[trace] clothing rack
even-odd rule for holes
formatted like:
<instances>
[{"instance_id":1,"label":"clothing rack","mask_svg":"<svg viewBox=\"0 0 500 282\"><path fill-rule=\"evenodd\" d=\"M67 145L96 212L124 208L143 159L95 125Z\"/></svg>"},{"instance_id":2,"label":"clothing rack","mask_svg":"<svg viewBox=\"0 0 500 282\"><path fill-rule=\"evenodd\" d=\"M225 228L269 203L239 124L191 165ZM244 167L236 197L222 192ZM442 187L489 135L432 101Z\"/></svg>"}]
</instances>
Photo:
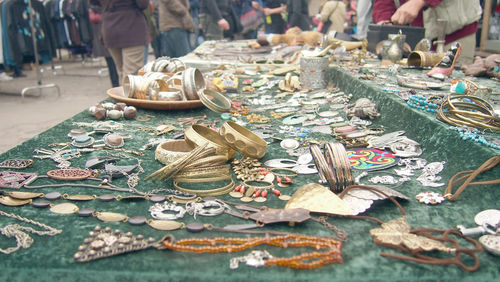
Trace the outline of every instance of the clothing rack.
<instances>
[{"instance_id":1,"label":"clothing rack","mask_svg":"<svg viewBox=\"0 0 500 282\"><path fill-rule=\"evenodd\" d=\"M59 98L61 94L59 86L53 83L49 84L42 84L42 78L39 64L38 47L37 49L36 36L34 16L34 11L32 5L32 0L28 0L31 28L30 27L34 51L35 61L35 69L37 76L37 85L33 86L26 87L21 90L21 95L24 100L25 94L33 90L38 90L39 96L41 95L41 90L48 88L56 88Z\"/></svg>"}]
</instances>

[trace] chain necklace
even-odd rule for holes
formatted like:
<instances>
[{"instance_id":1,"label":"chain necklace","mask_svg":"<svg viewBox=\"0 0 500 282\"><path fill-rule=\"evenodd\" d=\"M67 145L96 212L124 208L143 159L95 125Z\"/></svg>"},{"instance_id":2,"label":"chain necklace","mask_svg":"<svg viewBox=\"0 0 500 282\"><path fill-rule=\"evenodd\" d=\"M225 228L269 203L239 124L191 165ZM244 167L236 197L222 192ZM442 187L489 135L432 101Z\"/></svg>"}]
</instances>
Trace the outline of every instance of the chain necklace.
<instances>
[{"instance_id":1,"label":"chain necklace","mask_svg":"<svg viewBox=\"0 0 500 282\"><path fill-rule=\"evenodd\" d=\"M22 248L27 249L33 244L34 240L29 236L27 232L38 235L43 236L45 235L50 236L54 236L61 233L62 230L54 228L36 221L22 217L21 216L5 212L0 210L0 215L3 216L13 218L23 222L29 223L42 228L46 230L36 230L31 227L22 226L18 224L9 224L4 227L0 228L0 233L8 238L15 237L17 244L15 247L10 247L6 249L0 249L0 253L8 254L12 253Z\"/></svg>"}]
</instances>

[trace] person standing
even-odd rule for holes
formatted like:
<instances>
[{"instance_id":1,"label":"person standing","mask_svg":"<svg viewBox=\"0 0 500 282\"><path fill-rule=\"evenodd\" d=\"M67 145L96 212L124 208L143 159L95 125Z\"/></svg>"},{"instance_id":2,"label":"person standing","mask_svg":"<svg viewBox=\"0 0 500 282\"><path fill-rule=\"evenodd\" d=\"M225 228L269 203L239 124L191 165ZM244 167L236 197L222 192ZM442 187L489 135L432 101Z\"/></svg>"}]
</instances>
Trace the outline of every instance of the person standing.
<instances>
[{"instance_id":1,"label":"person standing","mask_svg":"<svg viewBox=\"0 0 500 282\"><path fill-rule=\"evenodd\" d=\"M326 34L330 31L343 32L344 30L345 16L346 11L345 10L345 4L341 1L333 1L323 0L320 6L320 20L323 25L326 28L322 29L318 28L321 32Z\"/></svg>"},{"instance_id":2,"label":"person standing","mask_svg":"<svg viewBox=\"0 0 500 282\"><path fill-rule=\"evenodd\" d=\"M283 18L283 14L286 10L286 0L262 0L263 8L258 1L252 1L252 7L257 10L264 14L265 18L265 34L284 34L286 30L286 22Z\"/></svg>"},{"instance_id":3,"label":"person standing","mask_svg":"<svg viewBox=\"0 0 500 282\"><path fill-rule=\"evenodd\" d=\"M236 33L240 32L242 28L240 21L232 7L232 3L231 0L201 0L200 14L199 17L203 32L206 40L221 40L225 37L231 37Z\"/></svg>"},{"instance_id":4,"label":"person standing","mask_svg":"<svg viewBox=\"0 0 500 282\"><path fill-rule=\"evenodd\" d=\"M308 12L308 0L287 0L288 23L290 28L297 26L303 31L307 31L311 29Z\"/></svg>"},{"instance_id":5,"label":"person standing","mask_svg":"<svg viewBox=\"0 0 500 282\"><path fill-rule=\"evenodd\" d=\"M161 37L162 55L172 58L182 57L191 51L189 39L189 33L194 33L195 29L193 19L190 13L190 9L189 0L159 0L159 24Z\"/></svg>"},{"instance_id":6,"label":"person standing","mask_svg":"<svg viewBox=\"0 0 500 282\"><path fill-rule=\"evenodd\" d=\"M149 43L149 30L143 10L147 8L149 4L149 0L90 0L91 5L97 5L102 7L102 37L104 46L108 49L116 65L120 82L122 82L125 75L136 73L143 65L145 45Z\"/></svg>"}]
</instances>

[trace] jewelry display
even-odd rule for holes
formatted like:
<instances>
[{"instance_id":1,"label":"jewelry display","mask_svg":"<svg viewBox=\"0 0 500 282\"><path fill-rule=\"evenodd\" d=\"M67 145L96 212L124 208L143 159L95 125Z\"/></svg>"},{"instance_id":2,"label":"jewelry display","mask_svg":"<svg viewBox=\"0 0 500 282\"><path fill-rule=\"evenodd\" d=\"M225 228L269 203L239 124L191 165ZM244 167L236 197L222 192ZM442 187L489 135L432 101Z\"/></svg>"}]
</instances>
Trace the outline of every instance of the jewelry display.
<instances>
[{"instance_id":1,"label":"jewelry display","mask_svg":"<svg viewBox=\"0 0 500 282\"><path fill-rule=\"evenodd\" d=\"M36 173L17 172L11 171L4 171L0 172L0 187L5 188L19 189L25 185L30 183L34 181L37 177Z\"/></svg>"},{"instance_id":2,"label":"jewelry display","mask_svg":"<svg viewBox=\"0 0 500 282\"><path fill-rule=\"evenodd\" d=\"M0 162L0 168L19 169L21 169L29 167L33 165L33 160L29 159L11 159L7 160Z\"/></svg>"},{"instance_id":3,"label":"jewelry display","mask_svg":"<svg viewBox=\"0 0 500 282\"><path fill-rule=\"evenodd\" d=\"M398 166L405 166L404 168L398 169L394 169L395 173L403 178L414 175L414 170L423 169L427 163L428 162L424 159L418 158L403 158L398 161Z\"/></svg>"},{"instance_id":4,"label":"jewelry display","mask_svg":"<svg viewBox=\"0 0 500 282\"><path fill-rule=\"evenodd\" d=\"M233 198L240 198L241 201L246 202L253 202L251 201L259 202L263 202L267 201L268 189L282 200L288 200L287 197L283 198L281 193L282 192L275 188L272 181L262 180L244 180L241 184L236 186L230 194Z\"/></svg>"},{"instance_id":5,"label":"jewelry display","mask_svg":"<svg viewBox=\"0 0 500 282\"><path fill-rule=\"evenodd\" d=\"M373 184L392 185L390 188L396 188L400 186L411 179L406 176L401 176L397 174L388 173L384 173L387 175L377 175L373 177L371 177L368 181ZM354 182L357 184L362 185L368 185L366 184L361 183L361 179L370 174L366 171L364 171L356 177Z\"/></svg>"},{"instance_id":6,"label":"jewelry display","mask_svg":"<svg viewBox=\"0 0 500 282\"><path fill-rule=\"evenodd\" d=\"M22 248L25 249L29 248L34 242L33 238L28 235L28 233L35 234L41 236L54 236L58 234L62 233L62 230L58 229L52 227L31 219L25 218L15 214L5 212L0 210L0 215L10 218L16 219L19 221L31 224L38 227L42 228L44 230L37 230L31 227L22 226L18 224L10 224L0 228L0 233L8 238L15 238L17 244L15 247L11 247L4 249L0 249L0 252L4 254L10 254Z\"/></svg>"}]
</instances>

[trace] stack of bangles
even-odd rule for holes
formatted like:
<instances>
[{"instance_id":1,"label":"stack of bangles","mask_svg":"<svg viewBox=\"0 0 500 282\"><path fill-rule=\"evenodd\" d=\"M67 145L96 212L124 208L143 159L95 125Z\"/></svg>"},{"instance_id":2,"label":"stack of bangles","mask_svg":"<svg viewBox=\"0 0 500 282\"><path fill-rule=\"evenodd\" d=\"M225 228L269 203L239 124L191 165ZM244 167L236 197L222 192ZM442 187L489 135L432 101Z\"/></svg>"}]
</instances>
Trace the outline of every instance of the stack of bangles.
<instances>
[{"instance_id":1,"label":"stack of bangles","mask_svg":"<svg viewBox=\"0 0 500 282\"><path fill-rule=\"evenodd\" d=\"M484 129L500 130L500 117L496 117L493 106L486 101L478 97L466 95L450 95L447 100L444 101L438 109L437 114L438 119L456 126L465 126Z\"/></svg>"},{"instance_id":2,"label":"stack of bangles","mask_svg":"<svg viewBox=\"0 0 500 282\"><path fill-rule=\"evenodd\" d=\"M354 184L354 178L353 178L349 160L344 146L340 143L335 143L331 142L324 145L324 154L322 153L320 148L318 145L314 144L310 146L310 151L312 155L318 171L319 172L320 180L323 184L328 184L333 192L341 192L348 186Z\"/></svg>"}]
</instances>

